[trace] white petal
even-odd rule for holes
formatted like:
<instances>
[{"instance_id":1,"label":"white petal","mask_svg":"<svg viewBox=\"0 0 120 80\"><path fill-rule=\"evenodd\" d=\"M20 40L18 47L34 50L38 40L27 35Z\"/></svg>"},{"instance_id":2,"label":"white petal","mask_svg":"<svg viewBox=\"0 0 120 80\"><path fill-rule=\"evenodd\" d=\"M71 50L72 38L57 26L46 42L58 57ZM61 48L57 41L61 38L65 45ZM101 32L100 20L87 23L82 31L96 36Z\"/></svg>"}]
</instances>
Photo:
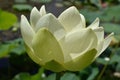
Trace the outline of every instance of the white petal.
<instances>
[{"instance_id":1,"label":"white petal","mask_svg":"<svg viewBox=\"0 0 120 80\"><path fill-rule=\"evenodd\" d=\"M70 31L77 26L77 25L82 24L81 17L78 10L74 7L71 7L67 9L58 17L58 19L62 25L63 25L66 30L66 31ZM81 26L80 25L80 27L81 27Z\"/></svg>"},{"instance_id":2,"label":"white petal","mask_svg":"<svg viewBox=\"0 0 120 80\"><path fill-rule=\"evenodd\" d=\"M45 27L55 36L57 40L59 40L65 35L65 31L63 27L56 18L55 16L49 13L50 14L47 14L40 19L36 25L36 31L37 31L41 28Z\"/></svg>"},{"instance_id":3,"label":"white petal","mask_svg":"<svg viewBox=\"0 0 120 80\"><path fill-rule=\"evenodd\" d=\"M95 56L97 57L108 47L112 39L112 36L115 34L113 33L112 33L106 37L101 44L102 45L98 45L100 46L98 47L103 46L100 48L99 49L99 53ZM102 48L102 49L101 50L101 48Z\"/></svg>"},{"instance_id":4,"label":"white petal","mask_svg":"<svg viewBox=\"0 0 120 80\"><path fill-rule=\"evenodd\" d=\"M36 7L34 7L31 12L30 17L30 22L33 28L34 29L37 22L41 17L40 13Z\"/></svg>"},{"instance_id":5,"label":"white petal","mask_svg":"<svg viewBox=\"0 0 120 80\"><path fill-rule=\"evenodd\" d=\"M85 17L81 14L80 13L82 24L83 24L83 28L87 27L86 26L86 22Z\"/></svg>"},{"instance_id":6,"label":"white petal","mask_svg":"<svg viewBox=\"0 0 120 80\"><path fill-rule=\"evenodd\" d=\"M74 27L72 31L76 30L80 30L85 28L86 26L86 24L85 17L81 14L80 13L81 21L76 27Z\"/></svg>"},{"instance_id":7,"label":"white petal","mask_svg":"<svg viewBox=\"0 0 120 80\"><path fill-rule=\"evenodd\" d=\"M99 41L98 45L96 49L97 49L97 53L94 59L95 59L100 55L103 48L104 42L104 40L100 41Z\"/></svg>"},{"instance_id":8,"label":"white petal","mask_svg":"<svg viewBox=\"0 0 120 80\"><path fill-rule=\"evenodd\" d=\"M112 36L115 34L113 33L112 33L106 37L104 41L103 49L102 49L101 53L108 47L112 39Z\"/></svg>"},{"instance_id":9,"label":"white petal","mask_svg":"<svg viewBox=\"0 0 120 80\"><path fill-rule=\"evenodd\" d=\"M21 28L20 26L21 30L21 33L24 40L26 44L30 47L31 43L32 40L35 33L32 28L28 22L28 21L24 15L22 15L21 18L21 26L20 24Z\"/></svg>"},{"instance_id":10,"label":"white petal","mask_svg":"<svg viewBox=\"0 0 120 80\"><path fill-rule=\"evenodd\" d=\"M99 27L99 18L96 18L94 22L87 27L94 29L98 27Z\"/></svg>"},{"instance_id":11,"label":"white petal","mask_svg":"<svg viewBox=\"0 0 120 80\"><path fill-rule=\"evenodd\" d=\"M82 30L74 31L66 35L65 38L63 38L60 42L60 46L61 44L62 49L65 54L64 53L65 58L65 62L71 60L70 54L73 53L80 54L78 53L83 53L87 52L87 51L97 47L97 42L98 42L96 34L90 29L86 29Z\"/></svg>"},{"instance_id":12,"label":"white petal","mask_svg":"<svg viewBox=\"0 0 120 80\"><path fill-rule=\"evenodd\" d=\"M97 36L98 40L98 42L102 41L104 38L104 31L103 27L98 27L94 29L93 29Z\"/></svg>"},{"instance_id":13,"label":"white petal","mask_svg":"<svg viewBox=\"0 0 120 80\"><path fill-rule=\"evenodd\" d=\"M40 13L42 17L43 16L47 13L46 12L44 4L40 9Z\"/></svg>"}]
</instances>

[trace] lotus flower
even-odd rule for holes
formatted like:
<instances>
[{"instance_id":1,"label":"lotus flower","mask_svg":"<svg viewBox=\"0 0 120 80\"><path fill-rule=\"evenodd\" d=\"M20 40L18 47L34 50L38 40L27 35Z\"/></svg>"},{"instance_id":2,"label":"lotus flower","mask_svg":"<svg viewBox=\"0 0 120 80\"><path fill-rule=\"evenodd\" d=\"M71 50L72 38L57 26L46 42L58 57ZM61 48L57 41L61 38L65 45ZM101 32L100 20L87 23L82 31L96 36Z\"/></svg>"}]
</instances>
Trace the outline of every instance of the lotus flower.
<instances>
[{"instance_id":1,"label":"lotus flower","mask_svg":"<svg viewBox=\"0 0 120 80\"><path fill-rule=\"evenodd\" d=\"M56 72L59 72L67 70L72 71L78 71L85 68L93 62L108 46L110 44L113 33L112 33L109 35L104 39L104 32L103 27L99 27L99 20L97 17L96 19L92 24L86 27L86 22L84 16L81 14L79 12L74 6L71 7L62 12L58 18L56 18L53 14L49 13L46 13L45 6L42 6L40 10L40 12L35 6L32 10L30 16L30 24L24 15L21 16L21 31L23 39L25 43L26 49L28 54L31 58L33 61L42 66L46 69Z\"/></svg>"}]
</instances>

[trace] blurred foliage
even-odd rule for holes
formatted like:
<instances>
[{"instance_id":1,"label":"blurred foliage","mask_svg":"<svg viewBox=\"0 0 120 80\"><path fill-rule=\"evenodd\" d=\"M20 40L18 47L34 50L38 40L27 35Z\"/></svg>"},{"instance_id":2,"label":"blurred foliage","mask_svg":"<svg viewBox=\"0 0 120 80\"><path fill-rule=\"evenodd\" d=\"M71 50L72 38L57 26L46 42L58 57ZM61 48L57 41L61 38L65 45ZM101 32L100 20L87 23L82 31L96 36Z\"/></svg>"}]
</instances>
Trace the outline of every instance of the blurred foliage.
<instances>
[{"instance_id":1,"label":"blurred foliage","mask_svg":"<svg viewBox=\"0 0 120 80\"><path fill-rule=\"evenodd\" d=\"M17 21L17 19L16 15L15 15L12 13L5 11L4 11L0 9L0 30L6 30L13 26Z\"/></svg>"},{"instance_id":2,"label":"blurred foliage","mask_svg":"<svg viewBox=\"0 0 120 80\"><path fill-rule=\"evenodd\" d=\"M32 8L32 6L27 4L17 4L13 5L13 8L19 11L26 11L26 10L30 11Z\"/></svg>"},{"instance_id":3,"label":"blurred foliage","mask_svg":"<svg viewBox=\"0 0 120 80\"><path fill-rule=\"evenodd\" d=\"M55 0L57 1L64 6L71 6L73 5L77 7L81 13L85 16L87 24L88 25L92 22L98 17L100 18L100 22L101 22L100 26L103 26L105 31L105 33L106 35L112 32L116 33L115 34L111 43L110 47L106 50L103 53L99 58L97 58L95 62L94 62L89 66L81 71L73 72L68 71L60 73L61 77L60 80L109 80L120 80L120 14L120 0ZM32 61L26 53L23 40L21 38L17 38L17 39L6 41L1 41L0 44L0 80L54 80L58 79L55 77L59 74L57 73L51 72L41 67ZM12 27L17 21L17 17L12 13L1 10L0 11L0 30L6 30ZM19 12L25 11L29 11L31 10L33 5L29 4L27 0L13 0L16 2L12 6L13 9ZM51 2L54 0L29 0L30 1L34 3L44 3L46 4Z\"/></svg>"}]
</instances>

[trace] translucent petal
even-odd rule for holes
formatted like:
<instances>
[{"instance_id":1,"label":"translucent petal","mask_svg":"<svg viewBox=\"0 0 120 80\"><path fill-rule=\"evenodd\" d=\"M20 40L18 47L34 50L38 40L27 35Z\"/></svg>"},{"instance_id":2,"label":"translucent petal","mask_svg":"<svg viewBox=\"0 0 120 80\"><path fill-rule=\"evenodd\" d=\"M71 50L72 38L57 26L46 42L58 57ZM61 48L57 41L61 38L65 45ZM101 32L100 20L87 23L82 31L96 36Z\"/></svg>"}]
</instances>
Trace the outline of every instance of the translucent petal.
<instances>
[{"instance_id":1,"label":"translucent petal","mask_svg":"<svg viewBox=\"0 0 120 80\"><path fill-rule=\"evenodd\" d=\"M109 45L112 39L112 37L114 34L115 33L111 33L111 34L107 36L104 40L103 48L99 54L100 55Z\"/></svg>"},{"instance_id":2,"label":"translucent petal","mask_svg":"<svg viewBox=\"0 0 120 80\"><path fill-rule=\"evenodd\" d=\"M40 9L40 13L42 17L43 16L47 13L46 12L44 4Z\"/></svg>"},{"instance_id":3,"label":"translucent petal","mask_svg":"<svg viewBox=\"0 0 120 80\"><path fill-rule=\"evenodd\" d=\"M79 71L85 68L92 63L97 52L95 49L93 49L89 51L76 57L76 58L70 61L65 63L65 68L71 71ZM77 55L75 54L71 54L72 57Z\"/></svg>"},{"instance_id":4,"label":"translucent petal","mask_svg":"<svg viewBox=\"0 0 120 80\"><path fill-rule=\"evenodd\" d=\"M97 49L97 53L95 57L95 59L100 55L103 48L104 42L104 40L100 41L99 41L98 45L96 49Z\"/></svg>"},{"instance_id":5,"label":"translucent petal","mask_svg":"<svg viewBox=\"0 0 120 80\"><path fill-rule=\"evenodd\" d=\"M62 25L63 25L66 30L66 31L70 31L74 28L79 24L82 24L81 19L81 17L78 10L74 7L71 7L67 9L58 17L58 19ZM81 27L81 26L80 25L80 27Z\"/></svg>"},{"instance_id":6,"label":"translucent petal","mask_svg":"<svg viewBox=\"0 0 120 80\"><path fill-rule=\"evenodd\" d=\"M41 59L42 59L42 64L44 64L51 61L51 60L55 60L56 62L63 63L64 61L63 53L59 45L59 44L55 38L47 29L43 28L39 30L34 37L32 42L32 46L35 54L37 56Z\"/></svg>"},{"instance_id":7,"label":"translucent petal","mask_svg":"<svg viewBox=\"0 0 120 80\"><path fill-rule=\"evenodd\" d=\"M34 7L31 12L30 17L30 22L34 30L36 24L41 17L40 13L36 7Z\"/></svg>"},{"instance_id":8,"label":"translucent petal","mask_svg":"<svg viewBox=\"0 0 120 80\"><path fill-rule=\"evenodd\" d=\"M97 50L98 48L98 52L95 58L99 56L100 54L101 56L101 54L109 45L112 39L113 33L112 33L104 39L103 38L103 42L102 40L98 45Z\"/></svg>"},{"instance_id":9,"label":"translucent petal","mask_svg":"<svg viewBox=\"0 0 120 80\"><path fill-rule=\"evenodd\" d=\"M21 16L21 20L20 27L22 36L26 44L30 47L31 45L32 40L35 33L32 28L28 22L28 21L24 15Z\"/></svg>"},{"instance_id":10,"label":"translucent petal","mask_svg":"<svg viewBox=\"0 0 120 80\"><path fill-rule=\"evenodd\" d=\"M85 30L80 30L72 32L68 34L62 39L61 38L60 44L64 53L66 54L64 54L65 58L65 62L66 62L70 60L71 60L70 53L74 53L79 54L85 52L83 53L87 52L87 51L97 47L97 44L98 42L96 34L90 29L83 29Z\"/></svg>"},{"instance_id":11,"label":"translucent petal","mask_svg":"<svg viewBox=\"0 0 120 80\"><path fill-rule=\"evenodd\" d=\"M103 27L98 27L94 29L93 29L97 36L98 40L98 42L102 41L104 38L104 31Z\"/></svg>"},{"instance_id":12,"label":"translucent petal","mask_svg":"<svg viewBox=\"0 0 120 80\"><path fill-rule=\"evenodd\" d=\"M94 29L98 27L99 27L99 18L96 18L94 22L87 27Z\"/></svg>"},{"instance_id":13,"label":"translucent petal","mask_svg":"<svg viewBox=\"0 0 120 80\"><path fill-rule=\"evenodd\" d=\"M60 40L63 36L64 38L65 32L65 31L63 27L56 18L55 16L49 13L50 14L47 14L44 16L37 22L36 27L36 32L41 28L45 27L47 29L55 36L57 40Z\"/></svg>"}]
</instances>

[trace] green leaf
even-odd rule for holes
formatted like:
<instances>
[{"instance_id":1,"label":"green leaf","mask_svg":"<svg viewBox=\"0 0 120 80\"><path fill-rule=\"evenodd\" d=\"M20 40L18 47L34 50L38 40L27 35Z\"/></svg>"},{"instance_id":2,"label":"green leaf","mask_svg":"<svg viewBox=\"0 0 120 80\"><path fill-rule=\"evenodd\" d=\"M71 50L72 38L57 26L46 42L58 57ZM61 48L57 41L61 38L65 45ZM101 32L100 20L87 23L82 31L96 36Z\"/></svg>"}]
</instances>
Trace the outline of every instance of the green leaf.
<instances>
[{"instance_id":1,"label":"green leaf","mask_svg":"<svg viewBox=\"0 0 120 80\"><path fill-rule=\"evenodd\" d=\"M99 69L97 68L92 68L92 72L87 79L88 80L94 80L98 73L99 73Z\"/></svg>"},{"instance_id":2,"label":"green leaf","mask_svg":"<svg viewBox=\"0 0 120 80\"><path fill-rule=\"evenodd\" d=\"M41 67L38 72L38 73L32 76L31 75L31 80L41 80L42 79L43 71L44 73L44 68Z\"/></svg>"},{"instance_id":3,"label":"green leaf","mask_svg":"<svg viewBox=\"0 0 120 80\"><path fill-rule=\"evenodd\" d=\"M1 42L0 47L0 58L3 57L7 56L8 54L12 52L13 53L18 54L16 55L20 55L24 53L25 53L25 49L23 41L20 37L19 39L14 40L5 42L3 45Z\"/></svg>"},{"instance_id":4,"label":"green leaf","mask_svg":"<svg viewBox=\"0 0 120 80\"><path fill-rule=\"evenodd\" d=\"M53 0L30 0L32 1L42 3L48 3L52 1Z\"/></svg>"},{"instance_id":5,"label":"green leaf","mask_svg":"<svg viewBox=\"0 0 120 80\"><path fill-rule=\"evenodd\" d=\"M17 4L13 5L13 8L19 11L25 11L26 10L31 11L32 7L31 5L25 4Z\"/></svg>"},{"instance_id":6,"label":"green leaf","mask_svg":"<svg viewBox=\"0 0 120 80\"><path fill-rule=\"evenodd\" d=\"M13 26L17 21L17 17L12 13L5 11L0 10L0 30L6 30Z\"/></svg>"},{"instance_id":7,"label":"green leaf","mask_svg":"<svg viewBox=\"0 0 120 80\"><path fill-rule=\"evenodd\" d=\"M120 41L120 34L116 35L114 35L115 38Z\"/></svg>"},{"instance_id":8,"label":"green leaf","mask_svg":"<svg viewBox=\"0 0 120 80\"><path fill-rule=\"evenodd\" d=\"M98 58L97 57L96 62L104 65L108 64L108 60L107 62L104 58Z\"/></svg>"},{"instance_id":9,"label":"green leaf","mask_svg":"<svg viewBox=\"0 0 120 80\"><path fill-rule=\"evenodd\" d=\"M120 8L120 5L116 6L112 6L107 8L104 12L103 17L104 21L120 21L120 10L119 12Z\"/></svg>"},{"instance_id":10,"label":"green leaf","mask_svg":"<svg viewBox=\"0 0 120 80\"><path fill-rule=\"evenodd\" d=\"M10 42L13 46L13 49L12 47L11 52L15 53L19 55L23 54L24 52L25 54L25 49L23 40L20 38L15 40L14 40Z\"/></svg>"},{"instance_id":11,"label":"green leaf","mask_svg":"<svg viewBox=\"0 0 120 80\"><path fill-rule=\"evenodd\" d=\"M120 62L119 62L116 67L116 71L119 72L120 72Z\"/></svg>"},{"instance_id":12,"label":"green leaf","mask_svg":"<svg viewBox=\"0 0 120 80\"><path fill-rule=\"evenodd\" d=\"M103 12L101 11L96 11L87 9L83 9L79 11L81 12L79 13L82 13L85 17L87 22L91 22L90 23L94 21L96 18L101 16Z\"/></svg>"},{"instance_id":13,"label":"green leaf","mask_svg":"<svg viewBox=\"0 0 120 80\"><path fill-rule=\"evenodd\" d=\"M73 73L65 73L61 78L60 80L80 80L78 76L77 76Z\"/></svg>"},{"instance_id":14,"label":"green leaf","mask_svg":"<svg viewBox=\"0 0 120 80\"><path fill-rule=\"evenodd\" d=\"M30 78L30 74L28 73L19 73L21 74L17 74L12 80L32 80Z\"/></svg>"},{"instance_id":15,"label":"green leaf","mask_svg":"<svg viewBox=\"0 0 120 80\"><path fill-rule=\"evenodd\" d=\"M118 64L120 61L120 56L116 54L114 54L111 58L110 63L108 64L112 64L117 62Z\"/></svg>"},{"instance_id":16,"label":"green leaf","mask_svg":"<svg viewBox=\"0 0 120 80\"><path fill-rule=\"evenodd\" d=\"M26 0L15 0L16 3L26 3L28 1Z\"/></svg>"},{"instance_id":17,"label":"green leaf","mask_svg":"<svg viewBox=\"0 0 120 80\"><path fill-rule=\"evenodd\" d=\"M54 73L50 75L46 78L44 79L42 80L56 80L56 74Z\"/></svg>"},{"instance_id":18,"label":"green leaf","mask_svg":"<svg viewBox=\"0 0 120 80\"><path fill-rule=\"evenodd\" d=\"M10 50L9 46L10 48L10 45L8 44L0 44L0 58L3 57L5 57L7 54L8 56L8 54Z\"/></svg>"},{"instance_id":19,"label":"green leaf","mask_svg":"<svg viewBox=\"0 0 120 80\"><path fill-rule=\"evenodd\" d=\"M109 33L114 32L116 34L120 34L120 25L112 23L103 23L102 25L104 28L105 32Z\"/></svg>"}]
</instances>

